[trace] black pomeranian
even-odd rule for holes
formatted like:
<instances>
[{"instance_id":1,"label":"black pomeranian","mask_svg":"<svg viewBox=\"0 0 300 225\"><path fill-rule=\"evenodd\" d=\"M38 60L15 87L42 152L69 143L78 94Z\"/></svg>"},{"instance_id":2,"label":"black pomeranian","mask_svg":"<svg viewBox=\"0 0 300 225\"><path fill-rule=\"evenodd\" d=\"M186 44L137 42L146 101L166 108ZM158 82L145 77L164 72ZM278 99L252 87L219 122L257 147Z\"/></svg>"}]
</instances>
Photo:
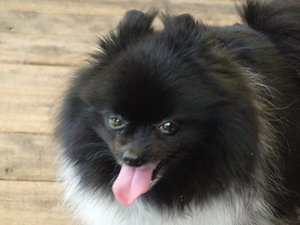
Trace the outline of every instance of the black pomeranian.
<instances>
[{"instance_id":1,"label":"black pomeranian","mask_svg":"<svg viewBox=\"0 0 300 225\"><path fill-rule=\"evenodd\" d=\"M249 0L238 9L243 22L232 26L219 27L206 25L187 14L176 16L167 15L154 10L145 13L134 10L127 12L117 28L98 42L102 50L91 55L90 64L76 73L65 95L60 113L56 134L63 150L61 156L63 163L60 173L66 190L65 199L84 224L95 225L275 225L300 224L297 213L300 202L300 0L262 1ZM152 23L156 17L160 18L164 26L162 30L153 30Z\"/></svg>"}]
</instances>

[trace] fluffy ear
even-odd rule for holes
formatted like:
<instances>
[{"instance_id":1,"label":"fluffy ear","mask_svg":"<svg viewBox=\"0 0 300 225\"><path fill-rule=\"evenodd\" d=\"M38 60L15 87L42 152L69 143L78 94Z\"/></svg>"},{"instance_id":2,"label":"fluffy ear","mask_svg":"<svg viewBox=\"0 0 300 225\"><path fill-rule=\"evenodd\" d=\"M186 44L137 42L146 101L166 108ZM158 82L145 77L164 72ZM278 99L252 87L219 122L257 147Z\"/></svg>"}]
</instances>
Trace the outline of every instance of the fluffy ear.
<instances>
[{"instance_id":1,"label":"fluffy ear","mask_svg":"<svg viewBox=\"0 0 300 225\"><path fill-rule=\"evenodd\" d=\"M151 25L158 12L158 10L152 10L146 13L144 13L140 11L135 10L131 10L126 13L124 17L119 24L117 28L119 38L126 41L133 41L150 33L152 33L153 29L152 30Z\"/></svg>"},{"instance_id":2,"label":"fluffy ear","mask_svg":"<svg viewBox=\"0 0 300 225\"><path fill-rule=\"evenodd\" d=\"M192 16L188 14L183 14L175 17L164 14L162 16L162 21L164 25L165 29L166 32L173 35L176 35L177 38L184 37L189 35L194 32L195 32L195 28L197 25L197 24Z\"/></svg>"},{"instance_id":3,"label":"fluffy ear","mask_svg":"<svg viewBox=\"0 0 300 225\"><path fill-rule=\"evenodd\" d=\"M270 1L246 0L246 3L242 7L238 8L241 17L243 22L247 23L250 27L268 36L268 38L276 44L279 50L285 54L293 62L295 69L300 70L300 58L299 47L295 47L300 45L300 1L292 0L278 0Z\"/></svg>"},{"instance_id":4,"label":"fluffy ear","mask_svg":"<svg viewBox=\"0 0 300 225\"><path fill-rule=\"evenodd\" d=\"M158 12L159 11L154 9L146 13L140 12L142 11L132 10L128 11L115 30L111 31L109 36L105 38L100 40L100 47L105 53L114 54L126 48L126 46L137 41L141 38L152 33L153 31L151 25Z\"/></svg>"}]
</instances>

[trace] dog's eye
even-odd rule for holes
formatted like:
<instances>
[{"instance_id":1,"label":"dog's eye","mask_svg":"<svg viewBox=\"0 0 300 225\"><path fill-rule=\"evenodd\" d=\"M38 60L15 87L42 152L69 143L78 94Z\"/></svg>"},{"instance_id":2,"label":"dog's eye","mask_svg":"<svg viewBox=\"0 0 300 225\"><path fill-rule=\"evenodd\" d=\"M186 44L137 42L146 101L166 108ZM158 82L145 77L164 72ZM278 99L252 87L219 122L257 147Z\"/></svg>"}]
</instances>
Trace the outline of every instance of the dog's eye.
<instances>
[{"instance_id":1,"label":"dog's eye","mask_svg":"<svg viewBox=\"0 0 300 225\"><path fill-rule=\"evenodd\" d=\"M172 134L174 133L178 130L179 126L177 123L168 121L166 122L165 122L158 127L161 133L166 134Z\"/></svg>"},{"instance_id":2,"label":"dog's eye","mask_svg":"<svg viewBox=\"0 0 300 225\"><path fill-rule=\"evenodd\" d=\"M120 129L124 128L126 124L121 119L117 117L109 117L108 119L108 123L109 127L111 127L113 129Z\"/></svg>"}]
</instances>

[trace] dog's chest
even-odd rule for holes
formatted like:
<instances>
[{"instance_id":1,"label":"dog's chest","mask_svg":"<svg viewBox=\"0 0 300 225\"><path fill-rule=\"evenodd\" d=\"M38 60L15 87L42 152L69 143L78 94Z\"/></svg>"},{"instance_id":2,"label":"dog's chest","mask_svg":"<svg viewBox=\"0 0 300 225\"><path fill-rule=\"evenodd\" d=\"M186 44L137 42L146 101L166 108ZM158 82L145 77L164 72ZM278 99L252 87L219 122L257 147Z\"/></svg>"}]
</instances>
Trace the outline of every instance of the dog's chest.
<instances>
[{"instance_id":1,"label":"dog's chest","mask_svg":"<svg viewBox=\"0 0 300 225\"><path fill-rule=\"evenodd\" d=\"M184 215L180 215L175 212L172 214L164 214L153 208L145 206L142 202L138 201L131 206L123 206L116 203L107 201L102 199L101 201L97 200L91 196L89 197L85 196L82 200L77 199L81 202L78 206L78 217L84 220L84 224L91 225L184 225L225 225L234 225L236 221L236 215L233 209L227 205L216 201L205 207L192 207L191 210Z\"/></svg>"}]
</instances>

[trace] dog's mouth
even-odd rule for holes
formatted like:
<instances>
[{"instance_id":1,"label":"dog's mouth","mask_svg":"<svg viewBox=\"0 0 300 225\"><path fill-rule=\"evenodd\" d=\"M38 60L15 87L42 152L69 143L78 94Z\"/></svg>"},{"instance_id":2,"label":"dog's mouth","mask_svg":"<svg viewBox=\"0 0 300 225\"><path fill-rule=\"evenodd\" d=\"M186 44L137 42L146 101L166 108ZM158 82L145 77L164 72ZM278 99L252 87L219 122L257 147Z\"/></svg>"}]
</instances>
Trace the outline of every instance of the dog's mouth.
<instances>
[{"instance_id":1,"label":"dog's mouth","mask_svg":"<svg viewBox=\"0 0 300 225\"><path fill-rule=\"evenodd\" d=\"M116 199L119 203L127 206L133 204L136 199L140 196L148 191L158 180L158 176L163 167L165 166L170 157L170 155L163 158L158 162L139 167L131 167L126 165L122 165L121 170L118 176L113 185L112 189Z\"/></svg>"},{"instance_id":2,"label":"dog's mouth","mask_svg":"<svg viewBox=\"0 0 300 225\"><path fill-rule=\"evenodd\" d=\"M163 157L161 161L159 161L159 162L156 166L156 167L153 172L151 182L152 185L154 185L156 179L160 171L165 165L168 161L171 156L171 153L170 155Z\"/></svg>"}]
</instances>

